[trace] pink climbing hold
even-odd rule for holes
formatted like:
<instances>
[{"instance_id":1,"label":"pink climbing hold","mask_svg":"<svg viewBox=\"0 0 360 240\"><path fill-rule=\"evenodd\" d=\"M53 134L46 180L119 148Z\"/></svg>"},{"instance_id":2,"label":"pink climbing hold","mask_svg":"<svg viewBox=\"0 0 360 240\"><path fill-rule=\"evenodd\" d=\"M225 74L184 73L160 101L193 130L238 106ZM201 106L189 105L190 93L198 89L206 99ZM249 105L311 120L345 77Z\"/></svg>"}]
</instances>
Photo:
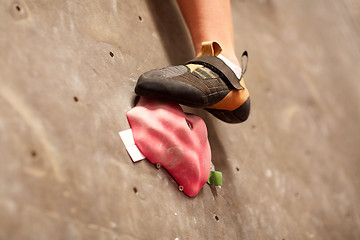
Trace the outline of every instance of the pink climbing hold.
<instances>
[{"instance_id":1,"label":"pink climbing hold","mask_svg":"<svg viewBox=\"0 0 360 240\"><path fill-rule=\"evenodd\" d=\"M183 192L191 197L196 196L209 177L211 161L211 152L208 140L205 122L198 116L191 114L185 114L182 109L178 104L149 99L141 97L137 105L126 114L133 133L135 143L140 150L147 159L154 164L160 163L173 177L181 187L183 185Z\"/></svg>"}]
</instances>

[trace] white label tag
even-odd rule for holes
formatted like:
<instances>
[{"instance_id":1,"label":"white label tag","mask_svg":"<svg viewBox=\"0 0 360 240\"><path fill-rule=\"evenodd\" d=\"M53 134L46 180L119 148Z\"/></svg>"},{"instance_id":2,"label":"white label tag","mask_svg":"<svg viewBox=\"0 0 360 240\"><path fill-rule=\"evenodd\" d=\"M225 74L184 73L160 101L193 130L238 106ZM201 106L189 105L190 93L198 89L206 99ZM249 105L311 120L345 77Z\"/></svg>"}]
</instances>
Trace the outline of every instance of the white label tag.
<instances>
[{"instance_id":1,"label":"white label tag","mask_svg":"<svg viewBox=\"0 0 360 240\"><path fill-rule=\"evenodd\" d=\"M119 134L125 146L125 147L133 162L136 162L145 159L145 157L140 151L135 144L131 128L127 130L119 132Z\"/></svg>"}]
</instances>

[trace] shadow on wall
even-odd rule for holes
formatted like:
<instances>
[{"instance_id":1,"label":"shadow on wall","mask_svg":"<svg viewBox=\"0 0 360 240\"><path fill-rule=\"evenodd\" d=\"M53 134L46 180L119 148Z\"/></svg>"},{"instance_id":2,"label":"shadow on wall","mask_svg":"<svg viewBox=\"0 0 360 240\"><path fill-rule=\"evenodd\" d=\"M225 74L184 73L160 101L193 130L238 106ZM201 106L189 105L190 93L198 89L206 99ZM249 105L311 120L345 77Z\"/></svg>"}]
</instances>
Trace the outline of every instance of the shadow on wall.
<instances>
[{"instance_id":1,"label":"shadow on wall","mask_svg":"<svg viewBox=\"0 0 360 240\"><path fill-rule=\"evenodd\" d=\"M227 181L231 182L234 175L232 174L233 170L231 165L229 164L227 154L225 150L221 140L218 135L216 125L220 120L218 120L213 116L209 113L202 109L196 109L184 106L182 106L184 112L192 113L197 115L201 117L205 122L207 127L208 133L208 137L211 149L211 160L215 167L217 171L221 171L224 177L226 177ZM216 196L216 188L211 188L213 195Z\"/></svg>"},{"instance_id":2,"label":"shadow on wall","mask_svg":"<svg viewBox=\"0 0 360 240\"><path fill-rule=\"evenodd\" d=\"M194 53L190 35L182 18L181 13L175 1L154 0L148 0L147 3L158 31L160 35L160 39L167 54L171 65L176 65L183 64L194 57ZM203 110L184 107L183 108L185 112L191 112L201 117L207 125L209 141L211 146L212 161L218 171L222 171L226 175L228 179L233 175L229 173L232 171L227 161L227 156L224 148L216 132L215 121L215 117ZM215 197L216 195L216 189L212 187L212 191ZM137 99L133 101L136 103Z\"/></svg>"},{"instance_id":3,"label":"shadow on wall","mask_svg":"<svg viewBox=\"0 0 360 240\"><path fill-rule=\"evenodd\" d=\"M183 64L194 57L193 47L192 45L190 36L186 27L185 23L182 18L181 13L175 1L153 0L148 0L147 3L151 13L151 17L152 17L156 25L163 46L166 51L169 60L172 65L176 65Z\"/></svg>"},{"instance_id":4,"label":"shadow on wall","mask_svg":"<svg viewBox=\"0 0 360 240\"><path fill-rule=\"evenodd\" d=\"M147 3L158 31L160 35L160 39L167 54L171 65L176 65L183 64L194 57L194 52L193 47L189 33L183 20L179 9L177 6L175 1L153 0L148 0ZM206 123L208 131L209 140L211 148L212 161L215 166L216 170L223 172L229 181L233 175L231 173L232 169L228 162L226 152L216 131L216 121L215 117L203 110L199 109L194 109L187 107L183 107L184 111L193 113L201 117ZM217 196L216 190L215 188L211 188L213 195Z\"/></svg>"}]
</instances>

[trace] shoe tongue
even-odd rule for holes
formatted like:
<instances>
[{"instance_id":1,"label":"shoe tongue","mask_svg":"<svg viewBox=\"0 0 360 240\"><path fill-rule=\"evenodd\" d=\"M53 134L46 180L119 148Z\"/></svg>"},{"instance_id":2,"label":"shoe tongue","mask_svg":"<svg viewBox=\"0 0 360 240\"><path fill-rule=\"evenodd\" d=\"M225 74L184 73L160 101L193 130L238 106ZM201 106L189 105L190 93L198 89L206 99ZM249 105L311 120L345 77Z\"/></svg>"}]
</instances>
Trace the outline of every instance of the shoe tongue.
<instances>
[{"instance_id":1,"label":"shoe tongue","mask_svg":"<svg viewBox=\"0 0 360 240\"><path fill-rule=\"evenodd\" d=\"M214 41L211 41L207 42L203 42L202 45L201 50L197 56L198 57L205 55L208 55L217 56L221 53L222 49L222 48L218 42Z\"/></svg>"}]
</instances>

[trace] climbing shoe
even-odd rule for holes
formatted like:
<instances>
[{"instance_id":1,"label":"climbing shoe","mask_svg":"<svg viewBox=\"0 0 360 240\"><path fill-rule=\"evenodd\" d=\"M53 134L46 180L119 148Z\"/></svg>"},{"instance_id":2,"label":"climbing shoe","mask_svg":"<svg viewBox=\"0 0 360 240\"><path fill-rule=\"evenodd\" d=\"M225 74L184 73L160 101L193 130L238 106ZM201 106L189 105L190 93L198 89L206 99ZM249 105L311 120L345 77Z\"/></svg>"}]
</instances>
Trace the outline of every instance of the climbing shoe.
<instances>
[{"instance_id":1,"label":"climbing shoe","mask_svg":"<svg viewBox=\"0 0 360 240\"><path fill-rule=\"evenodd\" d=\"M184 65L174 66L149 71L141 75L138 80L135 89L135 93L142 96L170 101L192 107L203 108L221 120L230 123L237 123L245 121L248 118L250 110L250 100L249 93L245 85L243 77L246 67L241 69L236 74L232 69L231 62L224 57L219 55L222 49L217 42L204 42L202 46L201 52L196 58L189 61ZM245 51L242 57L248 57Z\"/></svg>"}]
</instances>

